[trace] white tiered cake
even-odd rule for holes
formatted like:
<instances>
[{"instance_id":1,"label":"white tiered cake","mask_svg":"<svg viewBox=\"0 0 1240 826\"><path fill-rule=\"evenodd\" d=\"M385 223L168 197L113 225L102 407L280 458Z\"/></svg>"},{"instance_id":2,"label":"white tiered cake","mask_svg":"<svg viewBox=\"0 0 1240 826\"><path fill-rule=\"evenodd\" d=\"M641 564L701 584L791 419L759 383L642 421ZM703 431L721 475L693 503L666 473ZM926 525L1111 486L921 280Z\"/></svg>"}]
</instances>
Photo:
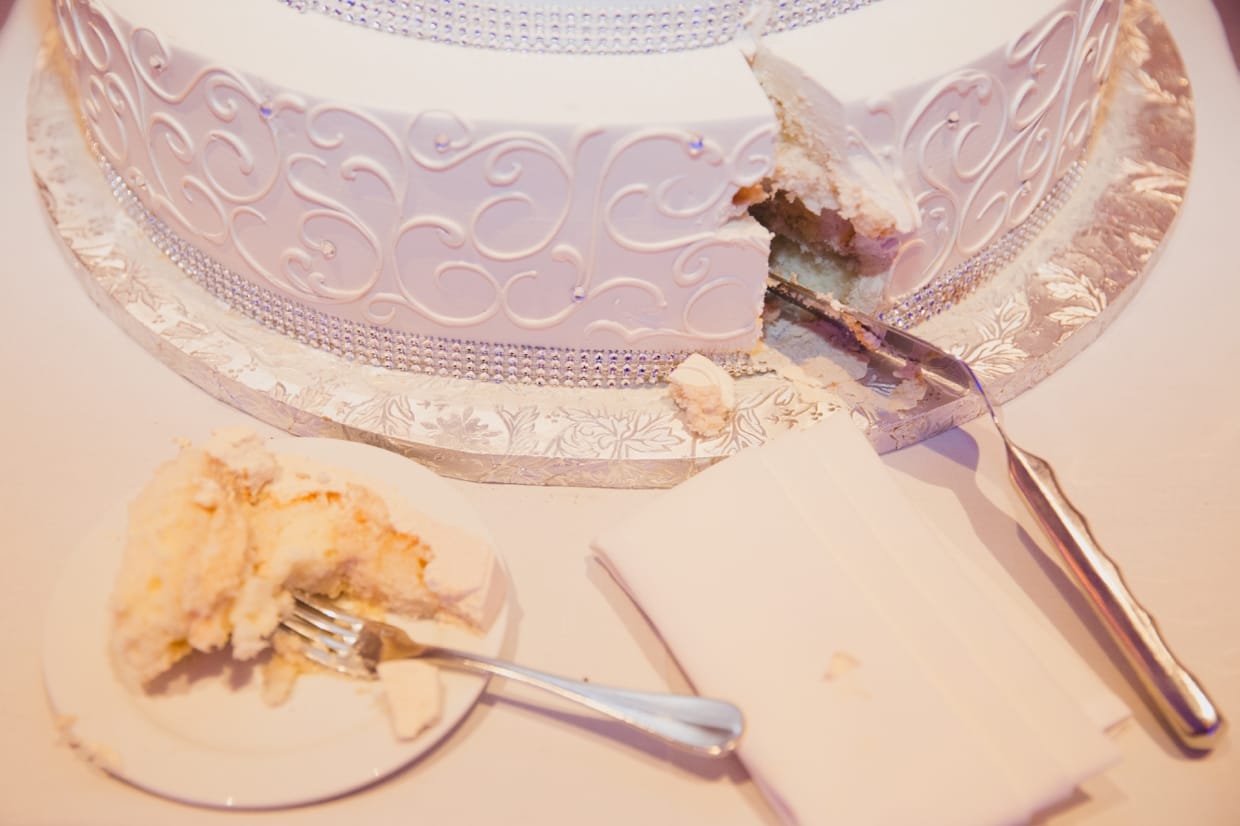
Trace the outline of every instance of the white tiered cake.
<instances>
[{"instance_id":1,"label":"white tiered cake","mask_svg":"<svg viewBox=\"0 0 1240 826\"><path fill-rule=\"evenodd\" d=\"M1116 38L1122 0L1035 0L1017 5L981 0L908 0L634 4L560 0L552 7L470 2L231 0L55 0L59 24L88 133L119 194L146 215L150 233L191 276L244 312L311 345L341 349L396 369L498 378L514 348L536 351L542 381L580 383L601 359L632 363L627 381L649 381L648 354L668 363L696 350L726 363L757 347L768 267L817 271L840 297L908 324L959 297L1032 233L1071 184L1090 139Z\"/></svg>"}]
</instances>

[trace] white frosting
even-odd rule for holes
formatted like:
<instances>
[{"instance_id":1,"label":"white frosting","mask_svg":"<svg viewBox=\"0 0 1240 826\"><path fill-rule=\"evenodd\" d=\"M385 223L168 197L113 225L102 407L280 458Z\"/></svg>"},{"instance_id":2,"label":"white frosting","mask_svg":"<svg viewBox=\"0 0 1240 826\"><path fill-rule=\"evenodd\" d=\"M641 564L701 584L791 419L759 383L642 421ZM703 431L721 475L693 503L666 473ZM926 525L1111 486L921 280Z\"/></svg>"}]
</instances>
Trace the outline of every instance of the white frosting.
<instances>
[{"instance_id":1,"label":"white frosting","mask_svg":"<svg viewBox=\"0 0 1240 826\"><path fill-rule=\"evenodd\" d=\"M835 19L759 38L756 65L766 93L746 60L751 41L662 55L519 54L412 40L293 11L272 0L56 0L57 14L87 123L102 153L152 213L193 246L253 284L344 321L451 340L544 347L719 352L748 350L758 340L770 234L734 206L734 197L776 171L777 96L789 121L803 126L810 165L783 185L854 219L865 233L895 234L902 240L889 295L910 291L993 240L1030 210L1086 143L1120 0L1043 0L1011 7L988 0L886 0ZM962 117L952 130L944 124L952 111ZM809 179L828 184L811 196ZM970 26L938 25L968 17Z\"/></svg>"},{"instance_id":2,"label":"white frosting","mask_svg":"<svg viewBox=\"0 0 1240 826\"><path fill-rule=\"evenodd\" d=\"M441 717L443 702L443 691L438 669L428 663L415 660L389 660L378 665L377 670L394 735L399 739L405 740L412 739Z\"/></svg>"}]
</instances>

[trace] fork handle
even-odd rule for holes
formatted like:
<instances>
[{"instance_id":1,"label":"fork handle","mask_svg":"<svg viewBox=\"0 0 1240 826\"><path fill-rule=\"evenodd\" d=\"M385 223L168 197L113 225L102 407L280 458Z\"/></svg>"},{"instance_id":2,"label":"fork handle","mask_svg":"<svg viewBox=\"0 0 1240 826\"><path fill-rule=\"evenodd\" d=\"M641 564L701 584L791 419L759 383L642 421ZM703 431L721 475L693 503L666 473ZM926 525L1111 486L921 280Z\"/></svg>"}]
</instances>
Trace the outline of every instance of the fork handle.
<instances>
[{"instance_id":1,"label":"fork handle","mask_svg":"<svg viewBox=\"0 0 1240 826\"><path fill-rule=\"evenodd\" d=\"M1069 502L1048 462L1014 445L1004 435L1011 478L1035 516L1062 555L1081 591L1141 682L1156 711L1179 741L1191 750L1208 751L1216 745L1224 728L1223 717L1193 675L1178 661L1164 641L1154 621L1129 590L1119 570L1094 537L1084 516Z\"/></svg>"},{"instance_id":2,"label":"fork handle","mask_svg":"<svg viewBox=\"0 0 1240 826\"><path fill-rule=\"evenodd\" d=\"M639 691L606 686L558 676L477 654L428 645L419 657L476 671L489 673L545 690L645 732L673 746L693 753L714 757L725 756L736 747L744 727L743 713L734 704L721 700L691 695Z\"/></svg>"}]
</instances>

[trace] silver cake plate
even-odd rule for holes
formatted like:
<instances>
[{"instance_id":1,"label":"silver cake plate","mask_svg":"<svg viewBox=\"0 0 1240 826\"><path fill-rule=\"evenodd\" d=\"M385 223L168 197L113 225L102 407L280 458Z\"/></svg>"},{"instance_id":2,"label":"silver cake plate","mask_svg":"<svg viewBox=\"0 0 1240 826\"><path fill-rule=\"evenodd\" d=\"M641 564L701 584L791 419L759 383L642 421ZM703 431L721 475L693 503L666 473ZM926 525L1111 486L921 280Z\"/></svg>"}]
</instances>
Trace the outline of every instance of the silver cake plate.
<instances>
[{"instance_id":1,"label":"silver cake plate","mask_svg":"<svg viewBox=\"0 0 1240 826\"><path fill-rule=\"evenodd\" d=\"M973 399L951 401L872 366L863 356L836 351L813 323L787 307L768 307L761 373L737 379L737 411L726 431L711 439L694 436L664 386L584 389L488 383L389 371L307 347L230 309L193 282L155 248L114 197L98 163L87 148L55 48L47 47L34 70L28 102L28 157L54 231L90 297L145 349L211 395L289 433L369 442L412 458L447 476L485 482L616 487L668 487L746 447L810 426L836 410L847 409L879 451L897 450L970 420L981 411ZM914 331L972 362L998 402L1013 398L1068 362L1096 338L1135 293L1179 211L1191 171L1195 124L1191 92L1178 51L1162 19L1147 3L1131 3L1107 106L1080 181L1043 232L1006 267L968 298L917 327Z\"/></svg>"}]
</instances>

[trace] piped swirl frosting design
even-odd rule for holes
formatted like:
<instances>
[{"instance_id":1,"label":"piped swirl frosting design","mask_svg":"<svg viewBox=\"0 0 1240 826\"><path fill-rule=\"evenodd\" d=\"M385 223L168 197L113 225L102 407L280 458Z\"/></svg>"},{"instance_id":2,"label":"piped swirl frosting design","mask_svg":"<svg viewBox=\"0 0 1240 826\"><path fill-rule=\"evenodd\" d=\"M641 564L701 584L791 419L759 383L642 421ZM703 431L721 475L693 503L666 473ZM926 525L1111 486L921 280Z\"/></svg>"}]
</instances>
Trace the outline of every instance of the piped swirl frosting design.
<instances>
[{"instance_id":1,"label":"piped swirl frosting design","mask_svg":"<svg viewBox=\"0 0 1240 826\"><path fill-rule=\"evenodd\" d=\"M168 14L148 22L122 1L56 0L57 17L84 118L100 153L153 216L207 257L263 289L347 323L450 340L615 351L727 353L748 350L758 341L770 235L744 214L740 197L775 172L779 120L737 45L641 56L521 55L410 42L331 22L323 15L290 16L279 4L246 2L248 26L275 32L276 20L298 24L286 56L274 50L253 64L239 50L205 48L213 36L224 45L229 26L190 39L186 32L209 13L226 19L242 1L177 6L187 22L173 36ZM1114 43L1120 0L1044 0L1036 22L965 65L901 78L885 93L836 86L815 67L810 28L768 35L754 48L814 83L804 94L821 96L826 123L813 125L831 187L827 204L851 218L877 214L900 247L887 301L894 304L978 256L1024 221L1084 151ZM409 83L359 83L353 96L342 78L308 70L314 54L328 48L367 57ZM902 4L888 0L824 26L859 25L874 11L898 15ZM518 107L505 92L525 86L539 91ZM651 77L661 82L668 104L646 91ZM867 58L860 43L849 50L861 71ZM868 49L884 36L875 24Z\"/></svg>"},{"instance_id":2,"label":"piped swirl frosting design","mask_svg":"<svg viewBox=\"0 0 1240 826\"><path fill-rule=\"evenodd\" d=\"M606 124L550 123L547 128L481 123L438 107L401 113L321 99L289 89L272 90L262 80L172 46L152 31L122 20L98 3L63 0L56 7L68 54L78 69L83 113L104 156L154 215L221 264L287 296L350 321L484 341L670 350L689 343L719 350L744 349L757 339L762 290L751 274L765 269L767 236L757 226L731 223L733 193L758 182L772 165L774 124L751 118L720 124L618 128Z\"/></svg>"}]
</instances>

